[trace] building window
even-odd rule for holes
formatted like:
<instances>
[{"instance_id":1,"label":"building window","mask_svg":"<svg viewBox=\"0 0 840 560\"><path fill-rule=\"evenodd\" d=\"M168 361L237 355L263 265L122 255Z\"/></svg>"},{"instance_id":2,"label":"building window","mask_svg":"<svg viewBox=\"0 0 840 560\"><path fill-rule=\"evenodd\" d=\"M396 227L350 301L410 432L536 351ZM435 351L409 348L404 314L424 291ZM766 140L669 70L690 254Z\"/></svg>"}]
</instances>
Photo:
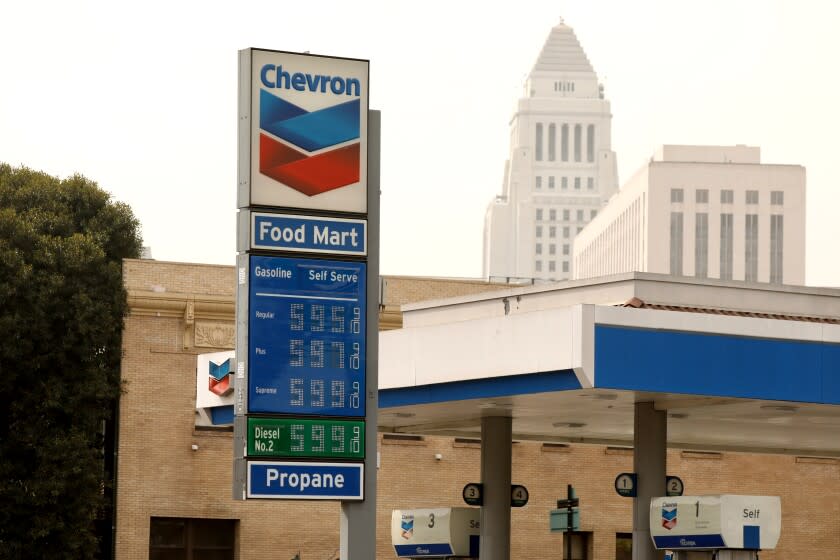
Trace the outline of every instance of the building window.
<instances>
[{"instance_id":1,"label":"building window","mask_svg":"<svg viewBox=\"0 0 840 560\"><path fill-rule=\"evenodd\" d=\"M632 560L632 533L616 533L616 549L615 560Z\"/></svg>"},{"instance_id":2,"label":"building window","mask_svg":"<svg viewBox=\"0 0 840 560\"><path fill-rule=\"evenodd\" d=\"M758 274L758 214L746 214L745 219L745 281L752 282L756 282ZM749 203L749 190L747 198L748 204L754 204L758 202ZM757 191L751 191L756 193L757 196Z\"/></svg>"},{"instance_id":3,"label":"building window","mask_svg":"<svg viewBox=\"0 0 840 560\"><path fill-rule=\"evenodd\" d=\"M570 236L570 228L568 227L563 227L563 238L569 238Z\"/></svg>"},{"instance_id":4,"label":"building window","mask_svg":"<svg viewBox=\"0 0 840 560\"><path fill-rule=\"evenodd\" d=\"M784 205L784 191L771 191L771 205Z\"/></svg>"},{"instance_id":5,"label":"building window","mask_svg":"<svg viewBox=\"0 0 840 560\"><path fill-rule=\"evenodd\" d=\"M568 188L568 177L564 176L561 179L561 189L563 190L567 190Z\"/></svg>"},{"instance_id":6,"label":"building window","mask_svg":"<svg viewBox=\"0 0 840 560\"><path fill-rule=\"evenodd\" d=\"M671 203L682 203L684 199L684 193L683 189L677 188L672 188L670 192L670 199Z\"/></svg>"},{"instance_id":7,"label":"building window","mask_svg":"<svg viewBox=\"0 0 840 560\"><path fill-rule=\"evenodd\" d=\"M770 234L770 283L783 284L783 215L771 215Z\"/></svg>"},{"instance_id":8,"label":"building window","mask_svg":"<svg viewBox=\"0 0 840 560\"><path fill-rule=\"evenodd\" d=\"M569 272L569 262L567 261L563 261L562 264L562 272L567 273Z\"/></svg>"},{"instance_id":9,"label":"building window","mask_svg":"<svg viewBox=\"0 0 840 560\"><path fill-rule=\"evenodd\" d=\"M548 184L548 188L551 190L555 189L555 177L553 176L549 176Z\"/></svg>"},{"instance_id":10,"label":"building window","mask_svg":"<svg viewBox=\"0 0 840 560\"><path fill-rule=\"evenodd\" d=\"M583 228L581 227L577 227L576 229L576 233L580 233L581 232Z\"/></svg>"},{"instance_id":11,"label":"building window","mask_svg":"<svg viewBox=\"0 0 840 560\"><path fill-rule=\"evenodd\" d=\"M568 256L570 253L570 245L568 244L564 244L563 247L562 253L564 256Z\"/></svg>"},{"instance_id":12,"label":"building window","mask_svg":"<svg viewBox=\"0 0 840 560\"><path fill-rule=\"evenodd\" d=\"M734 199L734 195L732 190L726 189L720 191L720 202L723 204L729 204L733 203Z\"/></svg>"},{"instance_id":13,"label":"building window","mask_svg":"<svg viewBox=\"0 0 840 560\"><path fill-rule=\"evenodd\" d=\"M543 157L542 153L543 145L543 127L542 123L537 123L536 126L535 151L535 157L536 161L542 161Z\"/></svg>"},{"instance_id":14,"label":"building window","mask_svg":"<svg viewBox=\"0 0 840 560\"><path fill-rule=\"evenodd\" d=\"M186 560L196 558L211 558L215 560L234 560L236 520L173 518L158 518L152 517L150 521L149 560Z\"/></svg>"},{"instance_id":15,"label":"building window","mask_svg":"<svg viewBox=\"0 0 840 560\"><path fill-rule=\"evenodd\" d=\"M720 219L720 279L725 280L731 280L733 268L733 214L721 214ZM733 191L727 191L731 194Z\"/></svg>"},{"instance_id":16,"label":"building window","mask_svg":"<svg viewBox=\"0 0 840 560\"><path fill-rule=\"evenodd\" d=\"M556 236L556 226L550 226L549 229L549 237L551 238L555 238Z\"/></svg>"},{"instance_id":17,"label":"building window","mask_svg":"<svg viewBox=\"0 0 840 560\"><path fill-rule=\"evenodd\" d=\"M683 212L672 212L670 222L670 275L683 275Z\"/></svg>"},{"instance_id":18,"label":"building window","mask_svg":"<svg viewBox=\"0 0 840 560\"><path fill-rule=\"evenodd\" d=\"M550 221L554 221L556 220L556 216L557 214L556 209L551 209L549 212Z\"/></svg>"},{"instance_id":19,"label":"building window","mask_svg":"<svg viewBox=\"0 0 840 560\"><path fill-rule=\"evenodd\" d=\"M543 227L538 225L537 227L536 225L536 237L542 237L543 233Z\"/></svg>"},{"instance_id":20,"label":"building window","mask_svg":"<svg viewBox=\"0 0 840 560\"><path fill-rule=\"evenodd\" d=\"M594 190L594 178L592 177L588 177L587 180L587 189L590 190Z\"/></svg>"},{"instance_id":21,"label":"building window","mask_svg":"<svg viewBox=\"0 0 840 560\"><path fill-rule=\"evenodd\" d=\"M697 213L695 217L695 277L704 278L708 277L708 213Z\"/></svg>"},{"instance_id":22,"label":"building window","mask_svg":"<svg viewBox=\"0 0 840 560\"><path fill-rule=\"evenodd\" d=\"M583 210L577 210L576 213L576 221L580 222L584 220L584 214Z\"/></svg>"},{"instance_id":23,"label":"building window","mask_svg":"<svg viewBox=\"0 0 840 560\"><path fill-rule=\"evenodd\" d=\"M535 254L537 255L541 255L542 253L542 244L540 243L536 243L535 248Z\"/></svg>"},{"instance_id":24,"label":"building window","mask_svg":"<svg viewBox=\"0 0 840 560\"><path fill-rule=\"evenodd\" d=\"M574 189L576 190L580 190L581 186L581 178L579 177L575 177L574 180Z\"/></svg>"},{"instance_id":25,"label":"building window","mask_svg":"<svg viewBox=\"0 0 840 560\"><path fill-rule=\"evenodd\" d=\"M595 129L594 125L587 125L587 162L595 162L595 157L594 153L595 151Z\"/></svg>"},{"instance_id":26,"label":"building window","mask_svg":"<svg viewBox=\"0 0 840 560\"><path fill-rule=\"evenodd\" d=\"M548 161L555 161L556 157L556 128L555 124L551 123L548 128Z\"/></svg>"},{"instance_id":27,"label":"building window","mask_svg":"<svg viewBox=\"0 0 840 560\"><path fill-rule=\"evenodd\" d=\"M759 194L758 190L747 190L745 194L745 200L746 204L759 204Z\"/></svg>"},{"instance_id":28,"label":"building window","mask_svg":"<svg viewBox=\"0 0 840 560\"><path fill-rule=\"evenodd\" d=\"M570 219L570 210L568 209L564 209L563 212L563 220L565 221L569 221Z\"/></svg>"},{"instance_id":29,"label":"building window","mask_svg":"<svg viewBox=\"0 0 840 560\"><path fill-rule=\"evenodd\" d=\"M556 270L556 262L554 261L549 261L549 272L555 272Z\"/></svg>"},{"instance_id":30,"label":"building window","mask_svg":"<svg viewBox=\"0 0 840 560\"><path fill-rule=\"evenodd\" d=\"M696 189L696 203L700 203L703 204L708 203L708 197L709 193L708 189Z\"/></svg>"},{"instance_id":31,"label":"building window","mask_svg":"<svg viewBox=\"0 0 840 560\"><path fill-rule=\"evenodd\" d=\"M552 244L549 245L549 254L552 255L556 255L556 245L552 243Z\"/></svg>"},{"instance_id":32,"label":"building window","mask_svg":"<svg viewBox=\"0 0 840 560\"><path fill-rule=\"evenodd\" d=\"M541 272L542 270L542 261L538 260L535 263L535 271L537 272Z\"/></svg>"},{"instance_id":33,"label":"building window","mask_svg":"<svg viewBox=\"0 0 840 560\"><path fill-rule=\"evenodd\" d=\"M538 220L538 221L543 219L543 209L539 208L537 209L536 210L536 220Z\"/></svg>"},{"instance_id":34,"label":"building window","mask_svg":"<svg viewBox=\"0 0 840 560\"><path fill-rule=\"evenodd\" d=\"M539 190L542 188L542 177L538 175L538 176L535 177L535 187L538 191Z\"/></svg>"},{"instance_id":35,"label":"building window","mask_svg":"<svg viewBox=\"0 0 840 560\"><path fill-rule=\"evenodd\" d=\"M597 216L598 211L596 210L591 210L590 215L590 220L593 219Z\"/></svg>"},{"instance_id":36,"label":"building window","mask_svg":"<svg viewBox=\"0 0 840 560\"><path fill-rule=\"evenodd\" d=\"M574 127L574 162L581 162L582 141L581 137L582 133L582 128L580 124L576 124Z\"/></svg>"},{"instance_id":37,"label":"building window","mask_svg":"<svg viewBox=\"0 0 840 560\"><path fill-rule=\"evenodd\" d=\"M569 145L569 129L568 124L563 124L561 127L561 160L565 162L568 161Z\"/></svg>"}]
</instances>

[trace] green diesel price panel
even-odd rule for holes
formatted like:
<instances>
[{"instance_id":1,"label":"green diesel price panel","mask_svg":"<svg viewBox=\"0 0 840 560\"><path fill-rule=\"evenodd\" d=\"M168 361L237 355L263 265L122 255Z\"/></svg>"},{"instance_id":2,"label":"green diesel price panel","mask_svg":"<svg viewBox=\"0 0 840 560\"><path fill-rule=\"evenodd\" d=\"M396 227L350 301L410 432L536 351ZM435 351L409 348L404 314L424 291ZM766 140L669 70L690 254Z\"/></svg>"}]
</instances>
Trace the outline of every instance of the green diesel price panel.
<instances>
[{"instance_id":1,"label":"green diesel price panel","mask_svg":"<svg viewBox=\"0 0 840 560\"><path fill-rule=\"evenodd\" d=\"M275 418L262 418L248 417L247 454L251 457L333 458L340 459L364 459L365 444L364 439L365 425L364 421L358 420Z\"/></svg>"}]
</instances>

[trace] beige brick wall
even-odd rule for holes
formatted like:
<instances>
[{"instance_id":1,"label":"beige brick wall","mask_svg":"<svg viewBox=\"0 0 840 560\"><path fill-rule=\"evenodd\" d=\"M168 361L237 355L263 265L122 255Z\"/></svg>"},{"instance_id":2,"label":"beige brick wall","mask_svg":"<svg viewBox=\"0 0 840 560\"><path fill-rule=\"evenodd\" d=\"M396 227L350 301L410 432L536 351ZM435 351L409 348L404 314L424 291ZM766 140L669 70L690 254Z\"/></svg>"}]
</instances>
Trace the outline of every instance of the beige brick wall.
<instances>
[{"instance_id":1,"label":"beige brick wall","mask_svg":"<svg viewBox=\"0 0 840 560\"><path fill-rule=\"evenodd\" d=\"M414 277L385 276L383 280L384 305L399 305L427 300L466 295L510 288L508 285L477 280L459 279L445 279Z\"/></svg>"},{"instance_id":2,"label":"beige brick wall","mask_svg":"<svg viewBox=\"0 0 840 560\"><path fill-rule=\"evenodd\" d=\"M194 346L189 321L233 319L234 268L147 261L125 261L125 283L132 296L132 311L126 321L122 370L126 385L120 406L117 505L117 559L122 560L148 559L150 518L154 516L239 519L239 559L291 559L299 550L302 560L332 560L338 547L339 507L335 502L235 501L231 498L232 433L197 431L195 427L195 354L226 349ZM836 558L840 549L840 465L837 460L729 453L701 454L670 450L668 473L682 477L688 493L755 493L781 496L783 512L782 538L776 553L762 553L762 560L778 560L801 557L806 549L813 557ZM530 504L512 511L512 559L561 559L562 536L548 531L548 512L566 492L566 484L573 483L581 500L582 530L593 532L594 560L615 559L615 532L631 532L630 500L616 496L612 485L616 473L632 470L632 454L599 446L571 444L566 450L544 449L539 442L518 442L513 448L513 481L529 487ZM378 560L394 558L389 531L391 509L438 506L462 506L461 489L465 483L479 481L479 448L475 445L454 443L453 438L433 437L412 444L383 441L380 435L381 465L378 475ZM412 288L410 279L401 279L392 286L393 301L404 303L431 294L442 297L426 279ZM479 287L470 283L451 282L446 294ZM195 302L194 318L186 311L189 301Z\"/></svg>"}]
</instances>

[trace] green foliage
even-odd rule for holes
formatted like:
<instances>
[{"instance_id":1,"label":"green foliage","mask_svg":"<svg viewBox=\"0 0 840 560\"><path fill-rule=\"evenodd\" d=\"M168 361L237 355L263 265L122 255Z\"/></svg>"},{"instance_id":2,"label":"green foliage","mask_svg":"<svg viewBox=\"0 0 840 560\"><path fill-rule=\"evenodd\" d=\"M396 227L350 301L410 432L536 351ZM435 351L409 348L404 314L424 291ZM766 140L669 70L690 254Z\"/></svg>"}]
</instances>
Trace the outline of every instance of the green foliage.
<instances>
[{"instance_id":1,"label":"green foliage","mask_svg":"<svg viewBox=\"0 0 840 560\"><path fill-rule=\"evenodd\" d=\"M79 175L62 180L37 171L0 164L0 386L3 390L0 399L0 558L94 558L98 544L93 525L107 507L105 492L103 427L120 393L121 334L127 306L121 279L121 259L138 257L140 248L139 225L128 206L116 202L93 182Z\"/></svg>"}]
</instances>

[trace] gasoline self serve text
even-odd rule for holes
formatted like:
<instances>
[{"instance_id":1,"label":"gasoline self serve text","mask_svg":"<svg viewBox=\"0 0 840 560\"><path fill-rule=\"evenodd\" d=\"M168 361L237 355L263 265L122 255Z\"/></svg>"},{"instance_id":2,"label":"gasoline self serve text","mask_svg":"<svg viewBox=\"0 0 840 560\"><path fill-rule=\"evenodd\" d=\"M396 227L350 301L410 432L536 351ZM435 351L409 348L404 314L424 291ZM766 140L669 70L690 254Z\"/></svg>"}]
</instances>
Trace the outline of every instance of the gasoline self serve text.
<instances>
[{"instance_id":1,"label":"gasoline self serve text","mask_svg":"<svg viewBox=\"0 0 840 560\"><path fill-rule=\"evenodd\" d=\"M358 283L359 279L358 274L354 272L350 273L336 270L324 269L318 270L309 268L307 276L308 280L317 281L344 282L351 283ZM283 267L267 268L256 266L253 273L258 277L292 279L292 271ZM262 314L257 317L263 319L272 318L267 314Z\"/></svg>"}]
</instances>

